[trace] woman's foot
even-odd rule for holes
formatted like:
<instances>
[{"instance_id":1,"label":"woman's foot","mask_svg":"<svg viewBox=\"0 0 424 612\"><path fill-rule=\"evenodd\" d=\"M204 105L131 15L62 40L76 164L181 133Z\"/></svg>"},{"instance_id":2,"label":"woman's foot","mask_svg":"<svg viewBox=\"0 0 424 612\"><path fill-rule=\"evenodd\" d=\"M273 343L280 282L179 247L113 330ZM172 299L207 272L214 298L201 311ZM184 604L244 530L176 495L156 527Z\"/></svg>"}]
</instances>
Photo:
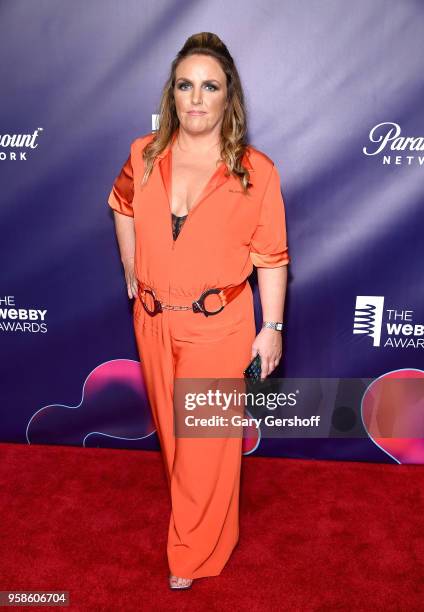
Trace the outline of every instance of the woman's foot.
<instances>
[{"instance_id":1,"label":"woman's foot","mask_svg":"<svg viewBox=\"0 0 424 612\"><path fill-rule=\"evenodd\" d=\"M169 580L169 585L171 589L186 589L190 588L193 582L193 579L187 578L178 577L171 574L170 573Z\"/></svg>"}]
</instances>

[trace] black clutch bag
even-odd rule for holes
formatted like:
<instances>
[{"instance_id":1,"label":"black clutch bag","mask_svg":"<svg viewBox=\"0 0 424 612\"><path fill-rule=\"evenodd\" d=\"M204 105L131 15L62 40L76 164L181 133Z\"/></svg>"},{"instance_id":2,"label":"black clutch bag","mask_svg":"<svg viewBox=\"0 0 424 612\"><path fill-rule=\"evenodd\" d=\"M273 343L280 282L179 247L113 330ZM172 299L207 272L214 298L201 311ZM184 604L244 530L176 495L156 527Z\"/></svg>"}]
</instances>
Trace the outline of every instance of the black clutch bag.
<instances>
[{"instance_id":1,"label":"black clutch bag","mask_svg":"<svg viewBox=\"0 0 424 612\"><path fill-rule=\"evenodd\" d=\"M259 352L253 359L243 372L245 378L249 379L253 382L256 382L260 380L261 370L261 360Z\"/></svg>"}]
</instances>

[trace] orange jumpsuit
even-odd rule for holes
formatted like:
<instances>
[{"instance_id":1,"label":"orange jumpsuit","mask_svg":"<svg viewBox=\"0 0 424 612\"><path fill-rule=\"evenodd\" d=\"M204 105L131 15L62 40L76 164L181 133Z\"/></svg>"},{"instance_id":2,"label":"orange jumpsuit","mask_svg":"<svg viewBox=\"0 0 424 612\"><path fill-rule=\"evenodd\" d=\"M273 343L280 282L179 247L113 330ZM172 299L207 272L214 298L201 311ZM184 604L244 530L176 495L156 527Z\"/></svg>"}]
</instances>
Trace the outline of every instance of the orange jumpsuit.
<instances>
[{"instance_id":1,"label":"orange jumpsuit","mask_svg":"<svg viewBox=\"0 0 424 612\"><path fill-rule=\"evenodd\" d=\"M190 578L219 575L237 543L239 535L239 492L242 446L242 437L183 438L175 436L173 430L173 403L174 381L179 378L243 378L243 371L251 359L251 347L256 335L253 299L250 285L247 281L241 293L218 314L208 317L190 310L167 310L152 316L145 311L139 296L134 300L133 315L135 335L150 406L160 442L171 499L172 510L169 523L167 553L170 571L175 575ZM271 159L249 145L243 162L250 171L250 196L244 196L238 177L225 176L226 166L222 161L205 186L181 229L177 239L173 240L170 198L172 145L177 134L177 129L166 149L156 157L152 172L146 184L141 186L144 169L142 149L155 135L151 132L131 142L130 155L115 180L108 199L109 206L120 213L134 217L136 242L135 273L137 280L154 289L159 300L172 305L189 305L208 288L234 286L243 282L252 272L253 266L274 267L288 264L290 260L287 246L284 202L281 195L279 174ZM209 310L218 306L207 301Z\"/></svg>"}]
</instances>

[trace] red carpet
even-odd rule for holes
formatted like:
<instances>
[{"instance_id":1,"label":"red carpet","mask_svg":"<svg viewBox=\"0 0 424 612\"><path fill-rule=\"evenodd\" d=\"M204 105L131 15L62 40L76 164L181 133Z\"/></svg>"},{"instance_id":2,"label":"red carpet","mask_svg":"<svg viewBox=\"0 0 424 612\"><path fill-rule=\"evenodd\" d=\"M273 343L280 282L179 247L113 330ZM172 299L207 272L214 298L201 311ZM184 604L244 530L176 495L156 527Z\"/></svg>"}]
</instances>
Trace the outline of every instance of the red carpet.
<instances>
[{"instance_id":1,"label":"red carpet","mask_svg":"<svg viewBox=\"0 0 424 612\"><path fill-rule=\"evenodd\" d=\"M134 611L174 609L178 610L309 611L353 610L424 611L424 524L423 513L424 467L352 462L335 462L249 457L243 457L240 541L221 576L196 580L189 592L171 592L167 585L166 537L170 510L161 458L159 452L88 449L71 447L1 444L1 571L0 590L66 590L70 592L70 610Z\"/></svg>"}]
</instances>

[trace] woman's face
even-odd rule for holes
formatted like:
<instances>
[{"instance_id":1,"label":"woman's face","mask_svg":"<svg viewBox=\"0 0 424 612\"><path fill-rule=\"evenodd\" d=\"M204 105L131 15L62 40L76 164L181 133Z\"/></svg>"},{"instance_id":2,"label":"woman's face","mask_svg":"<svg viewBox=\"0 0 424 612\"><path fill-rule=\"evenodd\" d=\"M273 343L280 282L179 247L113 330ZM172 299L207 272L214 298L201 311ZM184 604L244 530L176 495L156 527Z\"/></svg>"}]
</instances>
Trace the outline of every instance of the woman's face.
<instances>
[{"instance_id":1,"label":"woman's face","mask_svg":"<svg viewBox=\"0 0 424 612\"><path fill-rule=\"evenodd\" d=\"M226 83L226 77L218 61L213 57L198 54L187 57L177 65L174 92L176 111L182 128L188 132L195 134L212 131L217 126L220 131L226 105L227 88Z\"/></svg>"}]
</instances>

